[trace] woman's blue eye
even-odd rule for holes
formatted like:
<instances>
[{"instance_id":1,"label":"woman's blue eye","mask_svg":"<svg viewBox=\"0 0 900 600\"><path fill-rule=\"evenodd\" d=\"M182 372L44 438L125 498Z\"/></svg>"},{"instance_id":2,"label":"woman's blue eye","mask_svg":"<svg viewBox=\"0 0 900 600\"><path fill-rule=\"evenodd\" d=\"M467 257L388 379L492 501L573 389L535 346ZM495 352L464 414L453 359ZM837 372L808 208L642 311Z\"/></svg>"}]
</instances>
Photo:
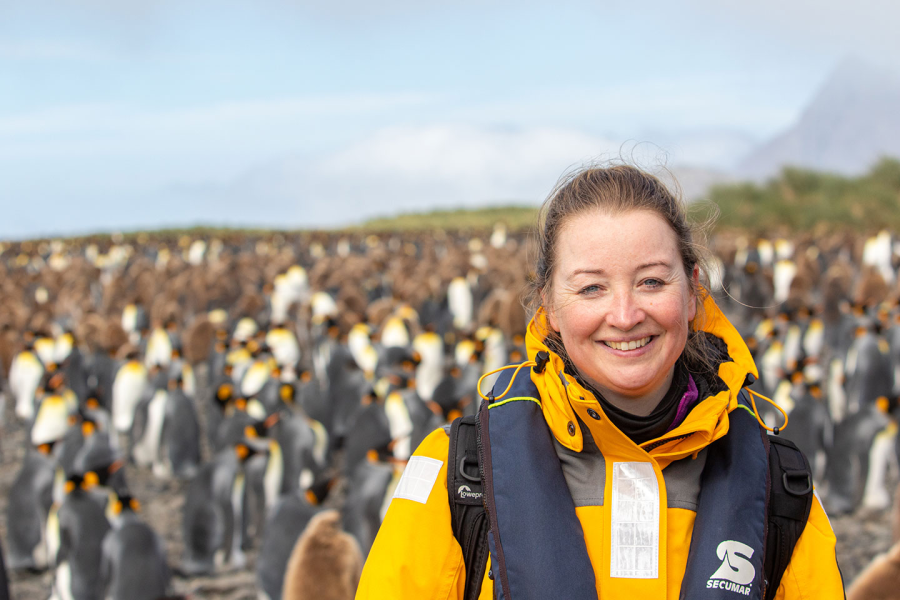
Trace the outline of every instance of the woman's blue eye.
<instances>
[{"instance_id":1,"label":"woman's blue eye","mask_svg":"<svg viewBox=\"0 0 900 600\"><path fill-rule=\"evenodd\" d=\"M644 284L648 286L649 287L659 287L663 285L664 283L661 279L651 278L644 281Z\"/></svg>"},{"instance_id":2,"label":"woman's blue eye","mask_svg":"<svg viewBox=\"0 0 900 600\"><path fill-rule=\"evenodd\" d=\"M581 289L579 293L583 294L587 294L592 293L599 291L600 287L596 285L591 285Z\"/></svg>"}]
</instances>

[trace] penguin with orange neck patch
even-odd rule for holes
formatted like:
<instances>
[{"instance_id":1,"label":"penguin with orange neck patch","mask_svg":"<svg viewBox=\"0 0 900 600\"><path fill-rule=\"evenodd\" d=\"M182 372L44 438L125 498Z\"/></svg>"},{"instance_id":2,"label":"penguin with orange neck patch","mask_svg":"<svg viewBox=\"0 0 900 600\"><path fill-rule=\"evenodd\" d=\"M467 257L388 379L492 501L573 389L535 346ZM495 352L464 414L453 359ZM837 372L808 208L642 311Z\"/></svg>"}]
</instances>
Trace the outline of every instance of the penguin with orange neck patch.
<instances>
[{"instance_id":1,"label":"penguin with orange neck patch","mask_svg":"<svg viewBox=\"0 0 900 600\"><path fill-rule=\"evenodd\" d=\"M103 540L110 528L104 510L90 492L93 482L78 475L72 475L65 481L65 497L60 505L52 507L48 519L47 532L48 546L51 560L54 565L53 598L78 600L102 597L103 586L99 577Z\"/></svg>"},{"instance_id":2,"label":"penguin with orange neck patch","mask_svg":"<svg viewBox=\"0 0 900 600\"><path fill-rule=\"evenodd\" d=\"M332 432L333 408L328 402L328 396L324 384L316 379L314 370L310 367L301 364L296 367L297 378L292 383L294 390L294 405L303 411L312 419L321 423L327 431Z\"/></svg>"},{"instance_id":3,"label":"penguin with orange neck patch","mask_svg":"<svg viewBox=\"0 0 900 600\"><path fill-rule=\"evenodd\" d=\"M228 326L223 317L223 321L217 324L213 336L212 347L209 352L207 362L208 373L212 374L223 373L227 364L227 358L229 351L229 343Z\"/></svg>"},{"instance_id":4,"label":"penguin with orange neck patch","mask_svg":"<svg viewBox=\"0 0 900 600\"><path fill-rule=\"evenodd\" d=\"M894 371L892 363L889 343L881 335L881 324L866 317L859 318L854 341L847 354L845 366L848 411L852 412L872 403L879 397L888 397L893 394L894 382Z\"/></svg>"},{"instance_id":5,"label":"penguin with orange neck patch","mask_svg":"<svg viewBox=\"0 0 900 600\"><path fill-rule=\"evenodd\" d=\"M160 452L168 398L168 384L164 373L157 369L154 373L151 369L151 380L135 410L130 435L129 455L137 466L151 468L155 466L158 470L162 465L162 458Z\"/></svg>"},{"instance_id":6,"label":"penguin with orange neck patch","mask_svg":"<svg viewBox=\"0 0 900 600\"><path fill-rule=\"evenodd\" d=\"M122 495L115 498L112 504L107 510L112 527L103 540L101 562L99 575L106 591L104 597L113 600L154 600L165 597L169 588L171 573L166 561L166 551L164 542L156 532L139 517L140 505L136 499L128 495Z\"/></svg>"},{"instance_id":7,"label":"penguin with orange neck patch","mask_svg":"<svg viewBox=\"0 0 900 600\"><path fill-rule=\"evenodd\" d=\"M123 349L125 361L119 368L114 376L111 393L111 410L113 426L116 432L121 435L129 433L132 429L137 408L149 386L149 372L140 359L137 349L133 347L127 347Z\"/></svg>"},{"instance_id":8,"label":"penguin with orange neck patch","mask_svg":"<svg viewBox=\"0 0 900 600\"><path fill-rule=\"evenodd\" d=\"M781 435L794 442L809 460L812 469L814 482L819 485L823 481L826 458L831 449L834 433L834 425L830 417L820 382L803 382L801 395L795 397L795 406L789 413L790 425Z\"/></svg>"},{"instance_id":9,"label":"penguin with orange neck patch","mask_svg":"<svg viewBox=\"0 0 900 600\"><path fill-rule=\"evenodd\" d=\"M331 452L331 439L324 425L300 411L285 409L266 418L270 423L267 430L269 436L276 440L281 448L283 456L283 482L281 493L288 493L300 489L307 489L322 476L330 464Z\"/></svg>"},{"instance_id":10,"label":"penguin with orange neck patch","mask_svg":"<svg viewBox=\"0 0 900 600\"><path fill-rule=\"evenodd\" d=\"M350 476L358 464L365 461L370 450L382 451L386 452L392 441L390 422L384 408L384 400L378 396L374 390L370 390L362 399L362 404L358 411L353 415L349 423L348 432L344 445L344 456L343 471L345 475Z\"/></svg>"},{"instance_id":11,"label":"penguin with orange neck patch","mask_svg":"<svg viewBox=\"0 0 900 600\"><path fill-rule=\"evenodd\" d=\"M459 389L457 378L461 372L458 368L454 368L447 371L439 384L434 391L431 405L439 408L443 416L445 421L451 421L457 417L462 416L461 407L462 393Z\"/></svg>"},{"instance_id":12,"label":"penguin with orange neck patch","mask_svg":"<svg viewBox=\"0 0 900 600\"><path fill-rule=\"evenodd\" d=\"M240 396L229 399L224 408L224 412L211 443L215 452L230 447L242 441L247 427L252 427L258 422L265 420L267 413L264 406L255 398L248 399Z\"/></svg>"},{"instance_id":13,"label":"penguin with orange neck patch","mask_svg":"<svg viewBox=\"0 0 900 600\"><path fill-rule=\"evenodd\" d=\"M357 541L364 557L368 555L402 472L405 462L395 460L388 449L384 448L380 450L373 449L368 452L365 458L354 466L348 477L347 496L343 509L343 526Z\"/></svg>"},{"instance_id":14,"label":"penguin with orange neck patch","mask_svg":"<svg viewBox=\"0 0 900 600\"><path fill-rule=\"evenodd\" d=\"M893 423L889 413L891 402L886 398L881 398L849 416L835 426L833 444L828 455L826 470L826 478L828 482L828 494L823 500L828 514L842 514L853 512L864 499L872 465L872 451L880 434L889 434ZM893 425L894 433L897 425Z\"/></svg>"},{"instance_id":15,"label":"penguin with orange neck patch","mask_svg":"<svg viewBox=\"0 0 900 600\"><path fill-rule=\"evenodd\" d=\"M258 452L254 447L242 441L217 453L213 460L202 465L185 490L182 514L182 532L184 543L184 556L182 562L182 571L191 576L211 573L226 565L242 569L247 562L242 549L245 539L245 514L244 501L246 490L245 464Z\"/></svg>"},{"instance_id":16,"label":"penguin with orange neck patch","mask_svg":"<svg viewBox=\"0 0 900 600\"><path fill-rule=\"evenodd\" d=\"M378 370L381 377L379 381L386 383L384 398L384 409L388 418L393 454L398 460L407 460L413 451L427 435L442 424L442 416L440 408L427 405L417 393L415 375L420 359L419 355L404 348L390 348L385 352L383 363L379 364Z\"/></svg>"},{"instance_id":17,"label":"penguin with orange neck patch","mask_svg":"<svg viewBox=\"0 0 900 600\"><path fill-rule=\"evenodd\" d=\"M119 495L128 493L128 487L125 474L125 462L117 451L111 447L108 436L103 432L98 432L86 437L84 444L77 454L73 462L73 472L81 474L92 483L92 490L99 498L101 504L105 506L110 492Z\"/></svg>"},{"instance_id":18,"label":"penguin with orange neck patch","mask_svg":"<svg viewBox=\"0 0 900 600\"><path fill-rule=\"evenodd\" d=\"M336 439L341 440L348 434L349 421L359 406L360 400L366 390L373 385L374 372L361 370L344 345L335 349L331 360L327 382L327 394L326 401L331 408L331 424L329 430Z\"/></svg>"},{"instance_id":19,"label":"penguin with orange neck patch","mask_svg":"<svg viewBox=\"0 0 900 600\"><path fill-rule=\"evenodd\" d=\"M285 489L285 469L284 450L276 437L276 431L281 415L276 413L268 416L265 420L245 429L244 443L253 448L257 453L245 462L246 484L244 519L246 526L246 537L248 546L260 536L267 515Z\"/></svg>"},{"instance_id":20,"label":"penguin with orange neck patch","mask_svg":"<svg viewBox=\"0 0 900 600\"><path fill-rule=\"evenodd\" d=\"M219 427L231 403L240 395L231 376L231 366L225 366L223 372L213 375L209 386L205 412L207 437L215 452L219 449L216 440Z\"/></svg>"},{"instance_id":21,"label":"penguin with orange neck patch","mask_svg":"<svg viewBox=\"0 0 900 600\"><path fill-rule=\"evenodd\" d=\"M162 434L163 460L169 467L173 475L182 478L189 478L195 473L201 459L200 452L200 425L193 401L185 394L183 384L179 382L171 382Z\"/></svg>"},{"instance_id":22,"label":"penguin with orange neck patch","mask_svg":"<svg viewBox=\"0 0 900 600\"><path fill-rule=\"evenodd\" d=\"M57 469L56 461L59 450L57 440L45 440L40 444L27 450L20 469L9 491L7 510L7 532L8 567L12 570L39 570L48 568L48 558L46 554L45 531L47 516L53 501L53 486Z\"/></svg>"},{"instance_id":23,"label":"penguin with orange neck patch","mask_svg":"<svg viewBox=\"0 0 900 600\"><path fill-rule=\"evenodd\" d=\"M102 430L89 412L82 409L68 417L68 427L64 436L61 441L61 447L58 453L58 464L67 475L78 472L75 464L77 456L81 452L85 445L97 432ZM106 446L110 445L108 434L104 433Z\"/></svg>"},{"instance_id":24,"label":"penguin with orange neck patch","mask_svg":"<svg viewBox=\"0 0 900 600\"><path fill-rule=\"evenodd\" d=\"M132 434L132 456L139 466L151 467L156 476L165 479L173 477L191 477L200 461L200 425L193 402L184 392L182 379L168 379L164 377L155 383L155 391L141 402L136 411Z\"/></svg>"},{"instance_id":25,"label":"penguin with orange neck patch","mask_svg":"<svg viewBox=\"0 0 900 600\"><path fill-rule=\"evenodd\" d=\"M78 340L75 335L70 329L66 328L55 338L54 361L64 374L68 386L82 403L88 397L88 375L85 368L85 361L78 344Z\"/></svg>"}]
</instances>

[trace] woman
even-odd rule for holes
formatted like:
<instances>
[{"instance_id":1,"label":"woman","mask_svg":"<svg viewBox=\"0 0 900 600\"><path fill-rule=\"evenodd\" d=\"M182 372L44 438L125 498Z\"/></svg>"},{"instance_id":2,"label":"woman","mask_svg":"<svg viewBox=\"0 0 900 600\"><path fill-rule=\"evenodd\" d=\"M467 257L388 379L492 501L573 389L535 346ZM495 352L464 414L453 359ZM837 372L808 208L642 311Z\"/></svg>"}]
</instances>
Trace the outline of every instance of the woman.
<instances>
[{"instance_id":1,"label":"woman","mask_svg":"<svg viewBox=\"0 0 900 600\"><path fill-rule=\"evenodd\" d=\"M741 389L757 376L748 348L701 285L702 262L681 205L656 178L629 166L583 169L562 180L542 209L539 252L532 292L537 308L526 338L531 368L505 374L479 415L479 448L485 506L490 523L490 568L482 582L479 598L495 598L495 586L508 598L762 598L769 491L768 444ZM449 433L442 428L425 439L408 465L365 566L357 598L464 598L467 566L452 526L447 484ZM835 556L835 537L818 500L814 499L774 598L843 598L842 583Z\"/></svg>"}]
</instances>

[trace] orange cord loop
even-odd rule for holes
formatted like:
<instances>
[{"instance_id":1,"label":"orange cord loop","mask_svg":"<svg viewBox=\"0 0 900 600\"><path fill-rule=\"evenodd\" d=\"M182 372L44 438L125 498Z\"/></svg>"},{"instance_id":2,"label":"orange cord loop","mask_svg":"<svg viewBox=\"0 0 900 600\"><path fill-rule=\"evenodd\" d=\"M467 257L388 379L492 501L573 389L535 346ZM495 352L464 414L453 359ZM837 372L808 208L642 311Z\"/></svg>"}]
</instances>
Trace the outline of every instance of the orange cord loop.
<instances>
[{"instance_id":1,"label":"orange cord loop","mask_svg":"<svg viewBox=\"0 0 900 600\"><path fill-rule=\"evenodd\" d=\"M774 401L753 391L748 388L744 388L749 394L754 413L761 426L766 430L772 432L777 435L787 427L788 423L788 413L783 409ZM784 423L782 427L771 428L766 425L760 416L756 406L754 397L756 396L772 404L777 410L781 412L784 417Z\"/></svg>"},{"instance_id":2,"label":"orange cord loop","mask_svg":"<svg viewBox=\"0 0 900 600\"><path fill-rule=\"evenodd\" d=\"M536 366L537 363L533 361L525 361L518 365L510 364L488 372L481 376L478 381L477 390L482 399L491 402L498 400L505 396L509 391L517 374L522 367L531 366ZM516 368L505 390L499 396L488 398L490 397L484 395L481 390L482 381L488 376L510 368Z\"/></svg>"}]
</instances>

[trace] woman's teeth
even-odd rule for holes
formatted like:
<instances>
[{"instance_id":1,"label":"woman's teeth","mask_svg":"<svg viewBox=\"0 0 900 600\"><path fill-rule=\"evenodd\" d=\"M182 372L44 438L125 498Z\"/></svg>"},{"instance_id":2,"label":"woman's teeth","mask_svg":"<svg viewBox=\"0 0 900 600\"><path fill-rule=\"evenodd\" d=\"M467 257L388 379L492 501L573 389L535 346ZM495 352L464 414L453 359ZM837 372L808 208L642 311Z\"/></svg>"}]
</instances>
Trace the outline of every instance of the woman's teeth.
<instances>
[{"instance_id":1,"label":"woman's teeth","mask_svg":"<svg viewBox=\"0 0 900 600\"><path fill-rule=\"evenodd\" d=\"M619 342L603 341L606 345L614 349L625 351L632 350L645 346L650 341L652 336L647 336L647 337L637 340L629 342Z\"/></svg>"}]
</instances>

